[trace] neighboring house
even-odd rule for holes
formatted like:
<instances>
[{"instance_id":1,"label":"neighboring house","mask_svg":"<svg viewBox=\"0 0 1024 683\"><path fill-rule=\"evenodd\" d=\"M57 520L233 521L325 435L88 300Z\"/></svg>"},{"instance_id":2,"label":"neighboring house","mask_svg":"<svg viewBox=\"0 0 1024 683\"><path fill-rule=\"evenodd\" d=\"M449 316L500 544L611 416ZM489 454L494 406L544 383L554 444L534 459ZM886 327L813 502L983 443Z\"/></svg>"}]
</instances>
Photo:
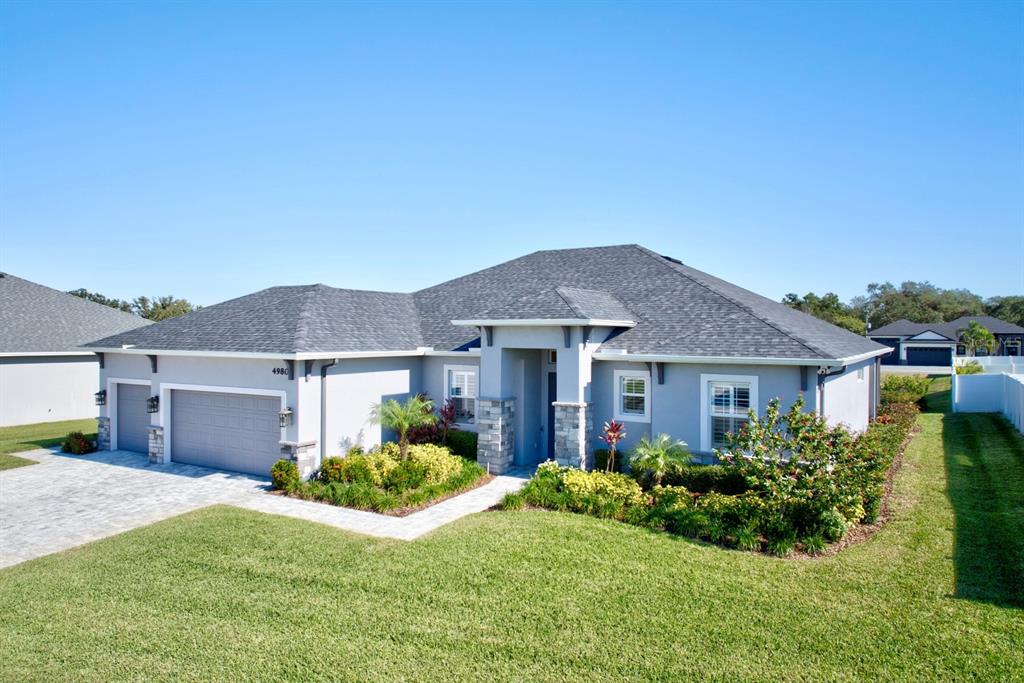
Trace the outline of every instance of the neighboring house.
<instances>
[{"instance_id":1,"label":"neighboring house","mask_svg":"<svg viewBox=\"0 0 1024 683\"><path fill-rule=\"evenodd\" d=\"M1024 328L990 316L963 316L953 321L944 323L915 323L902 319L881 327L868 333L870 339L893 348L893 352L882 360L883 364L892 364L918 366L952 366L954 357L967 355L967 349L959 343L961 334L974 320L995 335L997 343L992 355L1009 356L1021 356ZM977 355L988 355L987 350L979 350Z\"/></svg>"},{"instance_id":2,"label":"neighboring house","mask_svg":"<svg viewBox=\"0 0 1024 683\"><path fill-rule=\"evenodd\" d=\"M94 417L98 414L94 393L99 382L99 362L95 353L79 348L83 343L148 325L151 321L0 272L0 426L5 426Z\"/></svg>"},{"instance_id":3,"label":"neighboring house","mask_svg":"<svg viewBox=\"0 0 1024 683\"><path fill-rule=\"evenodd\" d=\"M321 456L343 454L350 445L373 446L386 435L368 420L371 403L422 392L437 400L456 399L459 427L479 432L478 459L496 473L515 465L529 466L550 457L576 465L593 452L601 424L614 418L627 424L627 449L643 436L664 432L689 443L693 452L708 453L747 419L748 408L759 412L777 395L787 407L802 394L808 409L861 431L870 422L878 401L879 358L889 348L635 245L538 252L410 294L337 289L323 285L275 287L88 345L106 358L101 380L108 397L99 422L103 445L147 452L155 462L178 461L265 475L283 451L298 460L305 476L316 470Z\"/></svg>"}]
</instances>

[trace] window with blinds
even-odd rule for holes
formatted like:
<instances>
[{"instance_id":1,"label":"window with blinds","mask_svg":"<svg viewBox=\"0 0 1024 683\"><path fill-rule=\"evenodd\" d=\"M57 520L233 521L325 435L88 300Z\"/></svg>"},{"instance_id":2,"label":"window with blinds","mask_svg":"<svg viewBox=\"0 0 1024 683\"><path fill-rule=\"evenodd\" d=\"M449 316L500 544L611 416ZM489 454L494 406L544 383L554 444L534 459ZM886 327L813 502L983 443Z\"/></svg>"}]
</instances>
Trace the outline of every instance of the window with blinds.
<instances>
[{"instance_id":1,"label":"window with blinds","mask_svg":"<svg viewBox=\"0 0 1024 683\"><path fill-rule=\"evenodd\" d=\"M456 423L474 424L477 394L477 369L468 367L466 368L447 368L447 395L455 407L455 419Z\"/></svg>"},{"instance_id":2,"label":"window with blinds","mask_svg":"<svg viewBox=\"0 0 1024 683\"><path fill-rule=\"evenodd\" d=\"M719 382L709 382L709 396L710 408L709 412L711 443L712 448L723 448L726 444L725 437L726 433L737 433L742 426L748 422L748 412L751 407L751 392L749 383L741 383Z\"/></svg>"}]
</instances>

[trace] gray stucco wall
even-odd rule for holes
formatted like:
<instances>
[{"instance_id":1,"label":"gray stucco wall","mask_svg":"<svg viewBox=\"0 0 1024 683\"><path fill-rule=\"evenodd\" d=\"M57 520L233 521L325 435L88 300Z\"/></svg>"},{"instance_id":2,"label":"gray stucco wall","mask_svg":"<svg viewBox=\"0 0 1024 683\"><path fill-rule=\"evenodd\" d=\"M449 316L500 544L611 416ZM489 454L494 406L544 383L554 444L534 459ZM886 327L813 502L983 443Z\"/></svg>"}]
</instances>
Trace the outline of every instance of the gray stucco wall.
<instances>
[{"instance_id":1,"label":"gray stucco wall","mask_svg":"<svg viewBox=\"0 0 1024 683\"><path fill-rule=\"evenodd\" d=\"M343 454L351 445L360 445L367 448L380 443L382 439L382 427L369 423L370 405L389 399L403 400L410 395L424 390L422 379L422 357L397 357L393 358L343 359L327 371L326 452L327 456Z\"/></svg>"},{"instance_id":2,"label":"gray stucco wall","mask_svg":"<svg viewBox=\"0 0 1024 683\"><path fill-rule=\"evenodd\" d=\"M94 355L83 356L0 357L0 426L7 426L95 417L99 414L93 394L99 389L99 373L98 360Z\"/></svg>"},{"instance_id":3,"label":"gray stucco wall","mask_svg":"<svg viewBox=\"0 0 1024 683\"><path fill-rule=\"evenodd\" d=\"M859 363L850 365L843 374L826 378L824 386L824 399L823 414L831 425L843 424L855 431L863 431L868 425L870 418L872 396L871 391L874 368L874 359L869 359ZM858 377L858 370L863 370L863 377Z\"/></svg>"},{"instance_id":4,"label":"gray stucco wall","mask_svg":"<svg viewBox=\"0 0 1024 683\"><path fill-rule=\"evenodd\" d=\"M758 377L758 411L762 413L771 397L782 397L783 409L787 409L800 394L800 368L792 366L710 365L674 363L665 363L664 384L657 384L657 373L651 373L651 423L624 421L627 436L620 450L629 451L641 437L662 433L666 433L687 443L692 453L703 452L701 446L701 374L734 375L749 375ZM595 361L593 372L593 397L595 422L598 432L602 424L613 419L615 397L614 370L647 370L647 364L613 361ZM812 376L809 394L815 389ZM813 395L807 395L808 403L813 400ZM596 442L595 447L603 447L602 443Z\"/></svg>"}]
</instances>

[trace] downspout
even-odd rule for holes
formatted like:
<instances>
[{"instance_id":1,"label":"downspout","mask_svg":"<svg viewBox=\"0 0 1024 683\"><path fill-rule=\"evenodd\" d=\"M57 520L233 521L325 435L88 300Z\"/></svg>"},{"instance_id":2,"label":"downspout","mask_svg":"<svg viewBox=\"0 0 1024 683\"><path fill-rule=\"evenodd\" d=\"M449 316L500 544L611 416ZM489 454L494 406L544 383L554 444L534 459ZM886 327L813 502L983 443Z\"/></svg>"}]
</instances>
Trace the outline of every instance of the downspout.
<instances>
[{"instance_id":1,"label":"downspout","mask_svg":"<svg viewBox=\"0 0 1024 683\"><path fill-rule=\"evenodd\" d=\"M320 388L321 393L320 402L320 408L321 412L320 419L320 433L321 455L321 461L327 456L326 441L326 417L327 391L326 378L328 369L337 364L338 360L334 359L329 362L322 363L320 370L320 379L321 377Z\"/></svg>"}]
</instances>

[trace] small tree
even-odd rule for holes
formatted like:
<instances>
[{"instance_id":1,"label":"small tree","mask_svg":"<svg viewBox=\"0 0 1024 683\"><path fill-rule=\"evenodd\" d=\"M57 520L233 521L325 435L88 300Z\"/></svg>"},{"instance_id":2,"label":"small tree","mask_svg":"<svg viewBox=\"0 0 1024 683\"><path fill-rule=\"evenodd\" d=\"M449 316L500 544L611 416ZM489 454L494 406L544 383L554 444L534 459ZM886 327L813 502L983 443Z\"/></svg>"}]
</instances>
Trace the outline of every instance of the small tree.
<instances>
[{"instance_id":1,"label":"small tree","mask_svg":"<svg viewBox=\"0 0 1024 683\"><path fill-rule=\"evenodd\" d=\"M627 436L623 423L613 420L610 422L605 422L602 430L602 434L598 437L609 447L609 453L606 465L606 469L609 473L614 471L614 463L618 445L621 440Z\"/></svg>"},{"instance_id":2,"label":"small tree","mask_svg":"<svg viewBox=\"0 0 1024 683\"><path fill-rule=\"evenodd\" d=\"M690 461L690 455L686 442L675 440L667 434L662 433L653 438L644 437L638 442L633 451L630 459L630 463L635 472L641 471L646 473L652 484L656 486L660 484L670 466L674 464L684 464Z\"/></svg>"},{"instance_id":3,"label":"small tree","mask_svg":"<svg viewBox=\"0 0 1024 683\"><path fill-rule=\"evenodd\" d=\"M960 340L971 356L976 355L976 351L982 348L987 349L990 354L997 345L996 337L986 328L976 321L971 321L968 327L960 333Z\"/></svg>"},{"instance_id":4,"label":"small tree","mask_svg":"<svg viewBox=\"0 0 1024 683\"><path fill-rule=\"evenodd\" d=\"M403 460L407 458L409 441L408 436L410 430L436 423L437 417L433 412L433 402L425 397L417 394L408 398L403 404L391 399L371 406L370 422L374 424L379 424L398 433L400 454Z\"/></svg>"}]
</instances>

